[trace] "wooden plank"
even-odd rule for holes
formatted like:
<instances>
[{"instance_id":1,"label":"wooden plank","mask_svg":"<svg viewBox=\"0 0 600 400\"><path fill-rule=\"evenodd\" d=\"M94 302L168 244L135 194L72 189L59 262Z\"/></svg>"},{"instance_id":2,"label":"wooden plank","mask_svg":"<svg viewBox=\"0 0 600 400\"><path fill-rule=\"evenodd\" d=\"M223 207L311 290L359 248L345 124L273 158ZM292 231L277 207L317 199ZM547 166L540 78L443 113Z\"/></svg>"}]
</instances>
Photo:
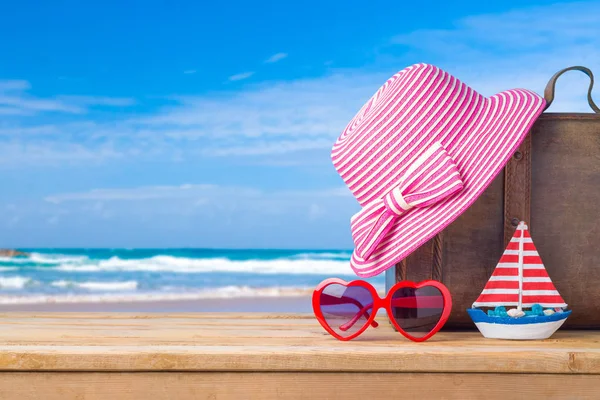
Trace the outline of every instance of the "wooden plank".
<instances>
[{"instance_id":1,"label":"wooden plank","mask_svg":"<svg viewBox=\"0 0 600 400\"><path fill-rule=\"evenodd\" d=\"M222 400L237 399L335 399L342 398L346 400L359 399L397 398L408 399L473 399L485 396L486 400L504 399L596 399L600 397L600 375L572 375L559 377L551 375L463 374L325 373L5 373L0 375L0 398L4 400L66 400L73 399L102 400L106 399L125 400L149 399L156 400L217 399Z\"/></svg>"},{"instance_id":2,"label":"wooden plank","mask_svg":"<svg viewBox=\"0 0 600 400\"><path fill-rule=\"evenodd\" d=\"M506 341L485 339L477 332L441 332L425 343L410 342L392 329L381 315L379 328L367 330L361 338L348 342L340 342L329 336L310 315L198 314L150 314L146 315L124 314L7 314L0 315L0 370L11 371L298 371L309 372L325 371L338 372L462 372L600 374L600 331L560 331L551 339L543 341Z\"/></svg>"}]
</instances>

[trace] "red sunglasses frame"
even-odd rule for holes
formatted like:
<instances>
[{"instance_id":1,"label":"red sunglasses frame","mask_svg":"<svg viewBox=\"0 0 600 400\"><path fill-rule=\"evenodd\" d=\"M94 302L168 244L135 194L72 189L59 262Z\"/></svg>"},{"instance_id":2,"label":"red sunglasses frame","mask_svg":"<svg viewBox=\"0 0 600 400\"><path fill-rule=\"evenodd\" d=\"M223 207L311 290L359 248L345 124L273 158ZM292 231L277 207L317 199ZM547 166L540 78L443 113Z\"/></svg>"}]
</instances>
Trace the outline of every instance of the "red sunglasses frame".
<instances>
[{"instance_id":1,"label":"red sunglasses frame","mask_svg":"<svg viewBox=\"0 0 600 400\"><path fill-rule=\"evenodd\" d=\"M387 312L388 317L395 329L408 339L417 342L421 342L427 340L441 329L448 319L452 308L452 301L450 293L446 286L440 282L432 280L428 280L417 283L410 281L400 281L395 284L384 298L379 297L377 291L370 283L360 280L356 280L348 282L338 278L329 278L320 283L313 292L312 301L313 311L318 321L325 330L334 337L342 341L347 341L355 338L364 332L370 325L376 328L378 324L375 320L377 313L380 308L384 308ZM358 331L351 335L346 337L337 334L326 322L321 310L321 295L325 288L333 284L339 284L347 287L358 286L369 290L373 299L373 303L368 320ZM428 334L422 337L414 337L400 327L394 319L392 309L392 296L399 288L410 288L417 289L428 286L435 287L442 293L443 304L442 314L438 322ZM361 309L357 314L357 317L367 312Z\"/></svg>"}]
</instances>

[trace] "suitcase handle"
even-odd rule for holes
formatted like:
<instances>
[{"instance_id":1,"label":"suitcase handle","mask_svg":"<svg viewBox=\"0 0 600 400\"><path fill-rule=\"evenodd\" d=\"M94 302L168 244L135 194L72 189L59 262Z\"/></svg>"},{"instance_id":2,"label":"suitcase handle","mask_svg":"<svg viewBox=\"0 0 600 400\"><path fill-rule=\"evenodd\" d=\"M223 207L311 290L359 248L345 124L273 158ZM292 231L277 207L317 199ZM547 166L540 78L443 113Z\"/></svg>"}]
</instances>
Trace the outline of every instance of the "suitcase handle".
<instances>
[{"instance_id":1,"label":"suitcase handle","mask_svg":"<svg viewBox=\"0 0 600 400\"><path fill-rule=\"evenodd\" d=\"M562 74L568 71L575 70L581 71L587 75L590 79L590 83L587 97L588 103L592 109L595 113L600 113L600 109L594 102L592 98L592 91L594 82L594 78L591 70L585 67L581 66L573 66L571 67L565 68L555 73L549 81L544 91L544 97L546 101L546 105L545 110L551 105L554 99L556 81Z\"/></svg>"}]
</instances>

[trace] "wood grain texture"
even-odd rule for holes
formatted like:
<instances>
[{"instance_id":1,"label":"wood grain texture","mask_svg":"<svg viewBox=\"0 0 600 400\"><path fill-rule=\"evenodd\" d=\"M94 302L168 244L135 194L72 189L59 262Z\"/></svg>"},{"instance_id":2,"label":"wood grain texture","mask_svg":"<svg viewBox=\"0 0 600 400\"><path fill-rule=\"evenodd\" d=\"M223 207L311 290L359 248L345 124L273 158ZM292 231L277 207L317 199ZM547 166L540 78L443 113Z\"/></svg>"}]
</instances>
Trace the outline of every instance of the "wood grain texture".
<instances>
[{"instance_id":1,"label":"wood grain texture","mask_svg":"<svg viewBox=\"0 0 600 400\"><path fill-rule=\"evenodd\" d=\"M171 373L8 373L0 374L0 398L4 400L63 400L74 399L97 400L113 399L118 400L136 400L140 399L167 400L205 399L220 400L259 399L263 400L298 399L386 399L393 398L426 400L431 399L479 399L485 394L485 400L506 399L548 400L557 399L598 399L600 395L600 375L573 375L562 377L550 375L437 374L347 373L213 373L207 372L189 373L175 372Z\"/></svg>"},{"instance_id":2,"label":"wood grain texture","mask_svg":"<svg viewBox=\"0 0 600 400\"><path fill-rule=\"evenodd\" d=\"M138 315L124 314L65 313L61 314L0 314L0 370L7 371L266 371L333 372L462 372L600 374L600 332L560 331L549 340L528 342L488 340L476 332L441 332L425 343L414 343L405 339L387 324L383 315L379 316L380 328L367 330L362 337L350 342L340 342L329 336L311 315L159 314Z\"/></svg>"},{"instance_id":3,"label":"wood grain texture","mask_svg":"<svg viewBox=\"0 0 600 400\"><path fill-rule=\"evenodd\" d=\"M504 203L504 247L506 247L515 233L516 226L520 221L524 221L531 226L531 159L532 137L531 132L529 132L518 149L510 159L505 168Z\"/></svg>"},{"instance_id":4,"label":"wood grain texture","mask_svg":"<svg viewBox=\"0 0 600 400\"><path fill-rule=\"evenodd\" d=\"M531 233L548 273L560 294L574 311L565 323L564 327L600 328L600 270L597 266L600 262L600 231L598 202L600 202L600 114L590 114L595 119L557 119L547 118L537 121L533 130L532 162Z\"/></svg>"},{"instance_id":5,"label":"wood grain texture","mask_svg":"<svg viewBox=\"0 0 600 400\"><path fill-rule=\"evenodd\" d=\"M453 311L446 326L464 329L473 329L474 325L466 311L478 297L494 269L503 252L504 212L503 204L504 194L504 173L501 173L478 199L469 208L444 230L443 282L451 292L453 299ZM414 263L408 269L427 269L429 264L420 264ZM421 253L421 248L416 251Z\"/></svg>"}]
</instances>

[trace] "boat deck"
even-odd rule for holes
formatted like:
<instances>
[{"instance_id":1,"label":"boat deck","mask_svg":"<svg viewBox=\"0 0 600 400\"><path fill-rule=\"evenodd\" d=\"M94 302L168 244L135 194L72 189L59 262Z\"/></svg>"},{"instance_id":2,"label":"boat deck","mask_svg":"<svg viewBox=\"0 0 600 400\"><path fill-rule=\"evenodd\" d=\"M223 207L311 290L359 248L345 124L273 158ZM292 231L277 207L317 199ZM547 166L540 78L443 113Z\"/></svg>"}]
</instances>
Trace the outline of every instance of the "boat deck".
<instances>
[{"instance_id":1,"label":"boat deck","mask_svg":"<svg viewBox=\"0 0 600 400\"><path fill-rule=\"evenodd\" d=\"M382 398L425 399L433 398L456 399L482 398L491 399L531 399L600 399L600 331L559 331L551 339L543 341L508 341L484 339L478 332L441 332L425 343L414 343L405 339L380 317L381 327L368 329L362 337L350 342L340 342L329 336L310 315L236 314L147 314L7 313L0 316L0 400L57 399L289 399L371 399Z\"/></svg>"}]
</instances>

